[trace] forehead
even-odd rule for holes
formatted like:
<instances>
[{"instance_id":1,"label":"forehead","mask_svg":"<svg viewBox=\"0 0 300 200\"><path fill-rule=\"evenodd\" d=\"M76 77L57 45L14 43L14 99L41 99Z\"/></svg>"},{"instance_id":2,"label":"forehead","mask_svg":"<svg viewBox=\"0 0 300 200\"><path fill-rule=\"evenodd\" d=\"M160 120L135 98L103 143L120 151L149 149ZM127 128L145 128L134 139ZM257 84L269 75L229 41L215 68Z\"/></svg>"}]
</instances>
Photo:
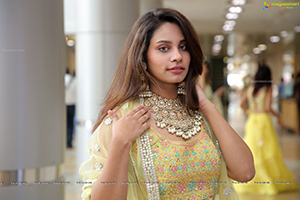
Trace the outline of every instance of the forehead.
<instances>
[{"instance_id":1,"label":"forehead","mask_svg":"<svg viewBox=\"0 0 300 200\"><path fill-rule=\"evenodd\" d=\"M162 24L154 33L151 39L152 43L154 40L154 42L158 40L168 40L170 41L175 40L179 40L179 41L184 39L184 35L183 35L182 31L178 25L174 23L167 22L163 24Z\"/></svg>"}]
</instances>

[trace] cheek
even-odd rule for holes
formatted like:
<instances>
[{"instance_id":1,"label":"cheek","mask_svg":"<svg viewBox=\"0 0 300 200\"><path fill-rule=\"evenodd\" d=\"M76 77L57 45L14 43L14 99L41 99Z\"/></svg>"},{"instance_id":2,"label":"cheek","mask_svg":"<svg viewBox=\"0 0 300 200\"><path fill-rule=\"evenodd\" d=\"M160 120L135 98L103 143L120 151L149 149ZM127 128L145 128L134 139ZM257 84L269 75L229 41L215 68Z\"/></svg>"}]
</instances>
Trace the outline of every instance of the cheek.
<instances>
[{"instance_id":1,"label":"cheek","mask_svg":"<svg viewBox=\"0 0 300 200\"><path fill-rule=\"evenodd\" d=\"M189 66L191 61L191 57L189 53L186 55L186 59L184 60L186 60L186 64Z\"/></svg>"},{"instance_id":2,"label":"cheek","mask_svg":"<svg viewBox=\"0 0 300 200\"><path fill-rule=\"evenodd\" d=\"M148 68L152 68L149 66L155 65L155 56L153 52L154 51L148 51L147 54L148 64Z\"/></svg>"}]
</instances>

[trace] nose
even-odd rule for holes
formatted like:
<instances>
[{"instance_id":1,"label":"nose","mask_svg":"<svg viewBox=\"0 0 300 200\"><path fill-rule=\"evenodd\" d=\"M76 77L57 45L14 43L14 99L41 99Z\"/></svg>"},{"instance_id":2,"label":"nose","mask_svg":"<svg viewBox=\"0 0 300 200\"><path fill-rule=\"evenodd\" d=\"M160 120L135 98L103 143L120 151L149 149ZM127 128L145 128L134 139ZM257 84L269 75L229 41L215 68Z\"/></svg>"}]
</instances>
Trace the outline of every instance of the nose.
<instances>
[{"instance_id":1,"label":"nose","mask_svg":"<svg viewBox=\"0 0 300 200\"><path fill-rule=\"evenodd\" d=\"M182 55L179 49L175 48L174 49L172 53L171 60L173 62L180 62L182 59Z\"/></svg>"}]
</instances>

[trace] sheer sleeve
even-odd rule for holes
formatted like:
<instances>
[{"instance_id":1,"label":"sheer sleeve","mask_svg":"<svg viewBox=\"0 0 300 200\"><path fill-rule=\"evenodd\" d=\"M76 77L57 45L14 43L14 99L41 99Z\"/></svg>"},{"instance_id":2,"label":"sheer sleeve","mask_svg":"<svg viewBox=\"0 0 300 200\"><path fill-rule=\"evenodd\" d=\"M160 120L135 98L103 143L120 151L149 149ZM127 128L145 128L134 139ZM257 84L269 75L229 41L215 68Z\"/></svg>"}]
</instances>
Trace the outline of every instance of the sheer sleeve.
<instances>
[{"instance_id":1,"label":"sheer sleeve","mask_svg":"<svg viewBox=\"0 0 300 200\"><path fill-rule=\"evenodd\" d=\"M79 172L84 182L83 191L81 196L83 200L89 200L91 195L92 188L95 182L99 176L105 163L107 156L112 134L112 127L110 118L106 117L103 121L94 132L88 142L87 146L87 150L89 155L89 159L80 165Z\"/></svg>"},{"instance_id":2,"label":"sheer sleeve","mask_svg":"<svg viewBox=\"0 0 300 200\"><path fill-rule=\"evenodd\" d=\"M97 129L94 132L88 142L87 146L87 150L89 155L89 159L82 163L79 169L79 173L85 183L82 189L83 191L81 196L83 200L90 200L91 196L91 192L94 184L100 175L105 164L108 153L110 147L112 136L112 122L107 115ZM128 184L127 199L130 200L138 200L147 199L146 194L147 196L143 177L143 173L141 161L138 151L139 146L138 142L134 142L131 149L129 157L130 162L128 168L128 183L123 184ZM118 108L114 109L119 117L123 116L135 107L139 105L139 101L135 102L128 102L124 104Z\"/></svg>"}]
</instances>

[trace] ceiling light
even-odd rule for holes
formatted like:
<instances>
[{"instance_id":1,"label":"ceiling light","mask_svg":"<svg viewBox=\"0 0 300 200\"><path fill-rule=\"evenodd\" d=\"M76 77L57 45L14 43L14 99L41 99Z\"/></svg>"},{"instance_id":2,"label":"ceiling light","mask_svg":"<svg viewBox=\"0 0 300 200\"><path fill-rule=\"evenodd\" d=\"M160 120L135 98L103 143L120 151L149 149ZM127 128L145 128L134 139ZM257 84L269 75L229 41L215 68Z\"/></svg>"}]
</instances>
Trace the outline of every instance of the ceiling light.
<instances>
[{"instance_id":1,"label":"ceiling light","mask_svg":"<svg viewBox=\"0 0 300 200\"><path fill-rule=\"evenodd\" d=\"M214 38L215 41L218 42L222 42L224 40L224 36L222 35L216 35Z\"/></svg>"},{"instance_id":2,"label":"ceiling light","mask_svg":"<svg viewBox=\"0 0 300 200\"><path fill-rule=\"evenodd\" d=\"M75 45L75 41L73 40L68 40L67 43L67 45L71 47Z\"/></svg>"},{"instance_id":3,"label":"ceiling light","mask_svg":"<svg viewBox=\"0 0 300 200\"><path fill-rule=\"evenodd\" d=\"M287 37L288 36L288 32L286 31L281 31L280 34L281 37Z\"/></svg>"},{"instance_id":4,"label":"ceiling light","mask_svg":"<svg viewBox=\"0 0 300 200\"><path fill-rule=\"evenodd\" d=\"M295 26L294 29L295 32L300 32L300 26Z\"/></svg>"},{"instance_id":5,"label":"ceiling light","mask_svg":"<svg viewBox=\"0 0 300 200\"><path fill-rule=\"evenodd\" d=\"M219 44L214 44L212 47L213 50L220 51L222 46Z\"/></svg>"},{"instance_id":6,"label":"ceiling light","mask_svg":"<svg viewBox=\"0 0 300 200\"><path fill-rule=\"evenodd\" d=\"M226 25L235 26L236 24L237 23L233 20L227 20L223 23Z\"/></svg>"},{"instance_id":7,"label":"ceiling light","mask_svg":"<svg viewBox=\"0 0 300 200\"><path fill-rule=\"evenodd\" d=\"M234 27L230 25L223 25L223 30L226 31L232 31Z\"/></svg>"},{"instance_id":8,"label":"ceiling light","mask_svg":"<svg viewBox=\"0 0 300 200\"><path fill-rule=\"evenodd\" d=\"M253 53L256 54L260 54L261 52L261 50L257 47L256 46L253 50Z\"/></svg>"},{"instance_id":9,"label":"ceiling light","mask_svg":"<svg viewBox=\"0 0 300 200\"><path fill-rule=\"evenodd\" d=\"M227 13L226 16L227 19L237 19L238 18L238 14L234 13Z\"/></svg>"},{"instance_id":10,"label":"ceiling light","mask_svg":"<svg viewBox=\"0 0 300 200\"><path fill-rule=\"evenodd\" d=\"M272 36L271 35L270 40L272 43L276 43L280 41L280 37L278 36Z\"/></svg>"},{"instance_id":11,"label":"ceiling light","mask_svg":"<svg viewBox=\"0 0 300 200\"><path fill-rule=\"evenodd\" d=\"M244 5L246 2L246 0L232 0L232 4L235 5Z\"/></svg>"},{"instance_id":12,"label":"ceiling light","mask_svg":"<svg viewBox=\"0 0 300 200\"><path fill-rule=\"evenodd\" d=\"M242 8L240 7L230 7L229 10L230 13L241 13L242 12Z\"/></svg>"},{"instance_id":13,"label":"ceiling light","mask_svg":"<svg viewBox=\"0 0 300 200\"><path fill-rule=\"evenodd\" d=\"M227 68L229 71L234 69L234 65L232 63L228 63L230 64L227 64Z\"/></svg>"},{"instance_id":14,"label":"ceiling light","mask_svg":"<svg viewBox=\"0 0 300 200\"><path fill-rule=\"evenodd\" d=\"M259 44L258 47L261 51L265 51L267 48L268 47L264 44Z\"/></svg>"}]
</instances>

